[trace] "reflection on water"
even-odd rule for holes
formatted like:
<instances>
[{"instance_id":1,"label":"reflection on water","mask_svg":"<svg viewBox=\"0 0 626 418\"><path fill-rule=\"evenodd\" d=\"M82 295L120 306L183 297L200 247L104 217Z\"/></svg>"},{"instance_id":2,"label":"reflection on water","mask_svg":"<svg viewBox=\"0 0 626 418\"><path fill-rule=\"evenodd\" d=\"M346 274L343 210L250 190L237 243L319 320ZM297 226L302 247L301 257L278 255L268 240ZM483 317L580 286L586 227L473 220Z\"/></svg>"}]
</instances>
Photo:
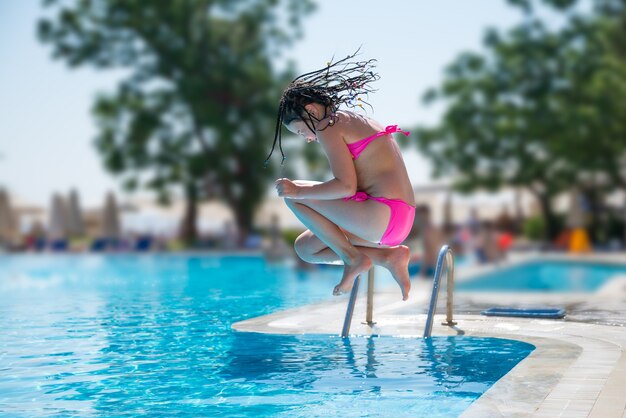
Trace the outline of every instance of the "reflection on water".
<instances>
[{"instance_id":1,"label":"reflection on water","mask_svg":"<svg viewBox=\"0 0 626 418\"><path fill-rule=\"evenodd\" d=\"M485 338L452 337L431 339L380 337L343 339L336 337L312 336L282 336L240 333L236 334L228 355L229 361L220 373L224 389L221 393L225 405L236 410L238 401L248 396L254 397L254 403L272 405L273 412L289 412L297 416L314 416L319 407L330 409L331 405L353 395L358 395L352 404L343 405L345 414L368 410L365 404L379 412L385 410L421 417L428 411L432 414L458 414L531 351L533 346L522 342ZM281 394L280 402L266 396L270 394Z\"/></svg>"}]
</instances>

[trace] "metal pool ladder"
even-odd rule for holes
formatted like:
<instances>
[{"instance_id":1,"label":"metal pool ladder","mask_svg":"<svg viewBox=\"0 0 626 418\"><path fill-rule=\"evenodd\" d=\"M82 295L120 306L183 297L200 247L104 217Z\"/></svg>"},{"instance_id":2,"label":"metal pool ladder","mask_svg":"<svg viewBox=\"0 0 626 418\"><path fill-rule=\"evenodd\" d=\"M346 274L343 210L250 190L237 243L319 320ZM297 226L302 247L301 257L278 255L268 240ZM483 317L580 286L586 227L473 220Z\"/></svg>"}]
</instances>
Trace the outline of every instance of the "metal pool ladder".
<instances>
[{"instance_id":1,"label":"metal pool ladder","mask_svg":"<svg viewBox=\"0 0 626 418\"><path fill-rule=\"evenodd\" d=\"M431 335L435 310L444 266L444 262L446 262L447 282L447 306L446 321L441 324L451 326L458 324L453 321L453 301L454 279L454 260L452 251L448 245L443 245L439 253L438 259L434 275L433 288L427 320L424 332L424 338L429 338ZM348 337L359 287L361 274L355 279L349 299L341 335L341 337ZM373 300L374 278L374 266L368 271L368 284L367 301L366 320L364 323L370 326L374 325L373 318Z\"/></svg>"},{"instance_id":2,"label":"metal pool ladder","mask_svg":"<svg viewBox=\"0 0 626 418\"><path fill-rule=\"evenodd\" d=\"M444 260L446 264L447 290L446 321L441 324L448 326L453 326L457 324L453 319L453 301L454 279L454 259L452 251L448 245L443 245L439 253L434 276L433 287L427 319L424 332L424 338L430 338L433 325L433 321L436 308L442 273L443 275Z\"/></svg>"},{"instance_id":3,"label":"metal pool ladder","mask_svg":"<svg viewBox=\"0 0 626 418\"><path fill-rule=\"evenodd\" d=\"M341 335L341 337L348 337L353 315L354 308L357 296L361 275L360 275L355 279L350 296ZM368 272L368 287L367 300L366 319L365 323L371 327L374 323L372 318L373 316L373 294L375 271L373 266Z\"/></svg>"}]
</instances>

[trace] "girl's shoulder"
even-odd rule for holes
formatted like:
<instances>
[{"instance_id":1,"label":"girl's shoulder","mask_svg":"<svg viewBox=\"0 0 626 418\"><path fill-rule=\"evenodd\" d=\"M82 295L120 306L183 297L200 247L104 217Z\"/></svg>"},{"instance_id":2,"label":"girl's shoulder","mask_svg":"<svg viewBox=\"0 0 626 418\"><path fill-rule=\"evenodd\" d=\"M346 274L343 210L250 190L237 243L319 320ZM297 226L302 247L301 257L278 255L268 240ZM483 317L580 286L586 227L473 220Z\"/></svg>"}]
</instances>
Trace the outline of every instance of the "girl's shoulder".
<instances>
[{"instance_id":1,"label":"girl's shoulder","mask_svg":"<svg viewBox=\"0 0 626 418\"><path fill-rule=\"evenodd\" d=\"M341 110L336 112L338 119L353 124L370 124L375 121L369 117L350 111Z\"/></svg>"},{"instance_id":2,"label":"girl's shoulder","mask_svg":"<svg viewBox=\"0 0 626 418\"><path fill-rule=\"evenodd\" d=\"M348 144L354 141L374 134L385 129L378 122L368 117L349 111L337 111L337 119L335 127L339 130Z\"/></svg>"}]
</instances>

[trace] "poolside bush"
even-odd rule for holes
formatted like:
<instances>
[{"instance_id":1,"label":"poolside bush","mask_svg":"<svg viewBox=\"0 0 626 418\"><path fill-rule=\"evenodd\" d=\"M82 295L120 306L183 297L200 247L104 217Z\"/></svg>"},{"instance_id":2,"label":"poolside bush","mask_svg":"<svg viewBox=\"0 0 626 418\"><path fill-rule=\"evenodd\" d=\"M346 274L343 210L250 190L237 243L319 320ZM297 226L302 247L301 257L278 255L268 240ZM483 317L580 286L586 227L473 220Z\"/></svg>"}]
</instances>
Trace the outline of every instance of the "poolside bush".
<instances>
[{"instance_id":1,"label":"poolside bush","mask_svg":"<svg viewBox=\"0 0 626 418\"><path fill-rule=\"evenodd\" d=\"M624 242L626 237L626 223L620 213L608 213L599 226L597 234L597 243L601 245L608 246L617 245L617 247L624 247L626 243Z\"/></svg>"},{"instance_id":2,"label":"poolside bush","mask_svg":"<svg viewBox=\"0 0 626 418\"><path fill-rule=\"evenodd\" d=\"M286 229L282 231L282 234L283 238L287 244L293 247L294 243L296 239L303 231L299 229Z\"/></svg>"},{"instance_id":3,"label":"poolside bush","mask_svg":"<svg viewBox=\"0 0 626 418\"><path fill-rule=\"evenodd\" d=\"M544 239L546 235L546 227L544 219L542 216L534 216L526 219L523 225L523 233L527 238L531 240L538 241Z\"/></svg>"},{"instance_id":4,"label":"poolside bush","mask_svg":"<svg viewBox=\"0 0 626 418\"><path fill-rule=\"evenodd\" d=\"M167 251L173 251L171 252L181 251L185 250L188 247L184 241L179 239L174 239L167 241L167 242L165 247Z\"/></svg>"}]
</instances>

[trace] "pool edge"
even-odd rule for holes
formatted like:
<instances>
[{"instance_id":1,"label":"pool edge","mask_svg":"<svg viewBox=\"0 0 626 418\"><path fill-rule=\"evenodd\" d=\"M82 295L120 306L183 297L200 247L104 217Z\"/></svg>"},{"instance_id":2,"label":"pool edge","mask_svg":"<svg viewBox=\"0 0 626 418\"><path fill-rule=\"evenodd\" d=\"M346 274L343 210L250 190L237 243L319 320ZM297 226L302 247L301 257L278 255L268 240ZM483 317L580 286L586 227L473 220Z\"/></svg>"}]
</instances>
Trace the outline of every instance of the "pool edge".
<instances>
[{"instance_id":1,"label":"pool edge","mask_svg":"<svg viewBox=\"0 0 626 418\"><path fill-rule=\"evenodd\" d=\"M439 325L444 317L437 315L433 335L442 336L463 335L512 339L533 344L536 349L493 385L463 413L462 417L521 416L596 416L606 418L621 418L626 408L626 397L620 394L626 390L626 330L622 327L569 322L561 320L487 317L476 315L460 315L454 318L460 323L453 329ZM337 300L305 306L239 322L232 325L236 331L282 334L315 334L338 335L345 311L345 301ZM421 337L426 317L410 313L420 301L410 303L398 301L395 293L377 294L374 316L376 323L372 328L358 321L364 314L364 297L357 300L352 328L352 335L389 335Z\"/></svg>"}]
</instances>

